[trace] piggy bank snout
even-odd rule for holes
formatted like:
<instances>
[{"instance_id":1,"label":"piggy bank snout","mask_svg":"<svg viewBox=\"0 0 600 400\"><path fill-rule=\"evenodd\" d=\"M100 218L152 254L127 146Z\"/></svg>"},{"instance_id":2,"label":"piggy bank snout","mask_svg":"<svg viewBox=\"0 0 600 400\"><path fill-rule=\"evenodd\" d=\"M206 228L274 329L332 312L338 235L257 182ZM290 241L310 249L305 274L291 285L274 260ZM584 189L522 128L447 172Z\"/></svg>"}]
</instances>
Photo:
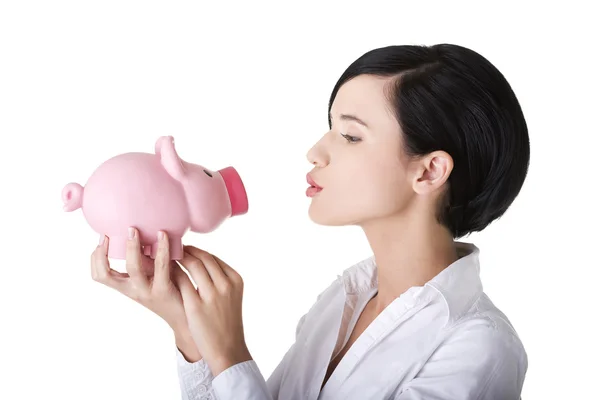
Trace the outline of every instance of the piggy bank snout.
<instances>
[{"instance_id":1,"label":"piggy bank snout","mask_svg":"<svg viewBox=\"0 0 600 400\"><path fill-rule=\"evenodd\" d=\"M245 187L241 178L237 171L234 167L230 166L218 171L223 179L228 193L232 211L232 216L242 215L247 212L249 207L247 195Z\"/></svg>"}]
</instances>

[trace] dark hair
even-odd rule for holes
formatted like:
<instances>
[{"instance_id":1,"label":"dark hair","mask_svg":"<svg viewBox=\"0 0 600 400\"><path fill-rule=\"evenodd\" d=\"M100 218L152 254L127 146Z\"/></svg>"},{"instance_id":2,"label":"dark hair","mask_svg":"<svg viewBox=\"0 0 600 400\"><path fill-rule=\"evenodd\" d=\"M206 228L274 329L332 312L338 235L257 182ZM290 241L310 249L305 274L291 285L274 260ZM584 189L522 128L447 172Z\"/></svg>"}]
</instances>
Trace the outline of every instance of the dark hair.
<instances>
[{"instance_id":1,"label":"dark hair","mask_svg":"<svg viewBox=\"0 0 600 400\"><path fill-rule=\"evenodd\" d=\"M403 134L404 151L410 156L422 156L438 150L446 151L453 159L454 167L449 177L449 188L440 203L437 221L446 226L456 238L481 230L505 213L520 191L528 171L530 154L528 130L519 102L506 79L489 61L474 51L461 46L449 44L439 44L431 46L403 45L382 47L365 53L348 67L336 83L329 101L329 111L340 87L350 79L363 74L386 77L392 77L387 95Z\"/></svg>"}]
</instances>

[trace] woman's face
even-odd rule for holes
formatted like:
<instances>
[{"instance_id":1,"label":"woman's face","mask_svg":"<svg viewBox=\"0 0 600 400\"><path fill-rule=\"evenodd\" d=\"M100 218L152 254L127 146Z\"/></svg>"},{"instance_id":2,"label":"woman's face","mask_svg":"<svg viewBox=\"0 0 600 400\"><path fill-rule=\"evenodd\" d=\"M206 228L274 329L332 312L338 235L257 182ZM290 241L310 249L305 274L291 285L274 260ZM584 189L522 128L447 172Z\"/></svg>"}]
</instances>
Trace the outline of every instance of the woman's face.
<instances>
[{"instance_id":1,"label":"woman's face","mask_svg":"<svg viewBox=\"0 0 600 400\"><path fill-rule=\"evenodd\" d=\"M400 127L387 102L384 91L391 79L365 75L360 75L345 83L338 92L331 109L332 128L308 151L307 158L315 166L309 175L322 190L313 195L308 214L314 222L325 225L360 225L366 221L387 216L401 212L414 194L411 181L410 163L402 150Z\"/></svg>"}]
</instances>

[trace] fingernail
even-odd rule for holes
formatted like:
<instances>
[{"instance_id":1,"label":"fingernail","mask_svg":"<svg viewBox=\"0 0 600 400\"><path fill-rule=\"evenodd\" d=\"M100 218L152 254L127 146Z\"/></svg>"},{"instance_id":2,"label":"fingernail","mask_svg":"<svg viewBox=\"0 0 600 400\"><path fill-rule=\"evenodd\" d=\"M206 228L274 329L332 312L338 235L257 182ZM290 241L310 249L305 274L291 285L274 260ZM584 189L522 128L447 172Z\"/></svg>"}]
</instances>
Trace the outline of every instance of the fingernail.
<instances>
[{"instance_id":1,"label":"fingernail","mask_svg":"<svg viewBox=\"0 0 600 400\"><path fill-rule=\"evenodd\" d=\"M103 244L105 239L105 235L101 235L99 239L99 245L102 245Z\"/></svg>"},{"instance_id":2,"label":"fingernail","mask_svg":"<svg viewBox=\"0 0 600 400\"><path fill-rule=\"evenodd\" d=\"M164 232L162 231L158 231L158 239L161 240L164 238Z\"/></svg>"},{"instance_id":3,"label":"fingernail","mask_svg":"<svg viewBox=\"0 0 600 400\"><path fill-rule=\"evenodd\" d=\"M129 235L129 239L133 239L135 234L135 232L134 228L130 227L128 230Z\"/></svg>"}]
</instances>

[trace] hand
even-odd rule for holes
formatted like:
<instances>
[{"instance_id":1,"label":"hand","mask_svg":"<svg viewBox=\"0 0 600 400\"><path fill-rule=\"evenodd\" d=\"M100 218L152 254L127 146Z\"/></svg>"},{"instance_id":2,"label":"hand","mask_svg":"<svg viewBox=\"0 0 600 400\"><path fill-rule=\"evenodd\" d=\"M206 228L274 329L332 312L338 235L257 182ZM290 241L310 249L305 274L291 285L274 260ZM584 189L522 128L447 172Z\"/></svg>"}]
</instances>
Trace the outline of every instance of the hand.
<instances>
[{"instance_id":1,"label":"hand","mask_svg":"<svg viewBox=\"0 0 600 400\"><path fill-rule=\"evenodd\" d=\"M106 237L93 253L91 259L91 273L94 280L118 291L152 311L164 320L173 329L177 345L188 361L193 362L199 360L201 356L196 347L188 327L181 294L175 282L185 282L192 285L184 271L174 262L170 261L169 243L166 232L161 238L159 233L157 254L154 261L149 257L142 254L139 238L139 232L133 228L133 238L128 240L126 255L126 274L111 269L107 255L109 239Z\"/></svg>"},{"instance_id":2,"label":"hand","mask_svg":"<svg viewBox=\"0 0 600 400\"><path fill-rule=\"evenodd\" d=\"M189 280L179 277L178 281L190 330L195 343L214 376L235 364L252 359L245 342L242 318L243 281L240 275L228 265L218 258L204 251L191 246L184 246L184 257L179 262L190 274L197 285L197 291Z\"/></svg>"}]
</instances>

